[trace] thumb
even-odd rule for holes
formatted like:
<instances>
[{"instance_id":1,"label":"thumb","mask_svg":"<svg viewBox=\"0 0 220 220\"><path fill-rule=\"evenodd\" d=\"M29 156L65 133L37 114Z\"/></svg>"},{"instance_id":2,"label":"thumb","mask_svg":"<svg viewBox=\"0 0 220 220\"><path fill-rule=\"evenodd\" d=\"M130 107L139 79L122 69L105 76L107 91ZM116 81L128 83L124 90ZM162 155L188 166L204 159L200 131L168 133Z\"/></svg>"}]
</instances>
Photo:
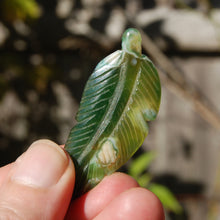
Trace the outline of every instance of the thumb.
<instances>
[{"instance_id":1,"label":"thumb","mask_svg":"<svg viewBox=\"0 0 220 220\"><path fill-rule=\"evenodd\" d=\"M67 210L71 199L75 178L74 166L71 160L61 147L54 143L48 140L39 140L41 141L34 142L26 152L22 155L13 163L0 188L0 214L1 218L6 219L63 219Z\"/></svg>"}]
</instances>

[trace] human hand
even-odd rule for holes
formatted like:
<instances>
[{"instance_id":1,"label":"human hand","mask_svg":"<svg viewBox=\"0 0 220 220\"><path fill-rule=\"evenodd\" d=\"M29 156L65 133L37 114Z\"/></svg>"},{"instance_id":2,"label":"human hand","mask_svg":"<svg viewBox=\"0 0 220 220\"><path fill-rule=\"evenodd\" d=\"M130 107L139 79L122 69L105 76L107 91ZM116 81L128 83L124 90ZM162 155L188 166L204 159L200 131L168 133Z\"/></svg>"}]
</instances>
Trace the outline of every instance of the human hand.
<instances>
[{"instance_id":1,"label":"human hand","mask_svg":"<svg viewBox=\"0 0 220 220\"><path fill-rule=\"evenodd\" d=\"M147 190L139 187L135 180L123 173L116 173L106 177L92 190L72 202L71 199L75 181L75 172L73 163L67 153L59 146L48 140L41 140L33 143L27 151L18 158L15 162L0 168L0 213L1 219L29 219L33 220L38 219L57 220L61 219L84 220L120 220L124 219L128 220L132 219L139 220L163 220L164 217L162 205L154 194Z\"/></svg>"}]
</instances>

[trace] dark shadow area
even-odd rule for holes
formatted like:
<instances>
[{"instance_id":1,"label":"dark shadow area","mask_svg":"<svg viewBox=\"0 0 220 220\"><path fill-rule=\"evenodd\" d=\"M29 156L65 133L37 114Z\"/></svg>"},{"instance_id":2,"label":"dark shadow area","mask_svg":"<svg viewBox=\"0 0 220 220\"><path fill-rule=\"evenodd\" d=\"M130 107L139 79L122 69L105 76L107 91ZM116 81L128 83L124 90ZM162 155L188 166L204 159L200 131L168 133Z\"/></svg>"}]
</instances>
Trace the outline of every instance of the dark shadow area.
<instances>
[{"instance_id":1,"label":"dark shadow area","mask_svg":"<svg viewBox=\"0 0 220 220\"><path fill-rule=\"evenodd\" d=\"M153 182L161 184L166 186L176 195L180 196L184 194L185 195L194 196L201 195L202 191L203 193L204 188L203 184L199 183L201 182L196 182L184 181L179 178L178 177L171 174L163 174L159 176L155 176L153 179Z\"/></svg>"},{"instance_id":2,"label":"dark shadow area","mask_svg":"<svg viewBox=\"0 0 220 220\"><path fill-rule=\"evenodd\" d=\"M190 141L184 139L183 141L182 139L182 144L183 154L185 159L190 160L192 158L193 148L192 143L191 145Z\"/></svg>"},{"instance_id":3,"label":"dark shadow area","mask_svg":"<svg viewBox=\"0 0 220 220\"><path fill-rule=\"evenodd\" d=\"M199 4L197 3L200 3L194 0L181 0L179 1L175 1L175 4L176 8L185 8L189 7L190 8L195 9L197 8Z\"/></svg>"},{"instance_id":4,"label":"dark shadow area","mask_svg":"<svg viewBox=\"0 0 220 220\"><path fill-rule=\"evenodd\" d=\"M210 3L212 7L216 8L220 8L220 1L218 0L209 0Z\"/></svg>"},{"instance_id":5,"label":"dark shadow area","mask_svg":"<svg viewBox=\"0 0 220 220\"><path fill-rule=\"evenodd\" d=\"M155 42L159 39L164 40L162 41L166 42L166 48L169 48L169 53L173 53L172 52L176 54L177 52L177 45L175 41L175 40L168 36L163 33L162 28L164 21L162 19L158 19L158 20L151 23L143 28L144 32ZM166 49L165 50L166 52Z\"/></svg>"},{"instance_id":6,"label":"dark shadow area","mask_svg":"<svg viewBox=\"0 0 220 220\"><path fill-rule=\"evenodd\" d=\"M8 137L0 132L0 145L1 143L0 152L0 167L12 162L16 160L19 155L23 152L25 148L25 144L27 144L23 141L19 141L10 137Z\"/></svg>"},{"instance_id":7,"label":"dark shadow area","mask_svg":"<svg viewBox=\"0 0 220 220\"><path fill-rule=\"evenodd\" d=\"M170 219L175 220L186 220L190 219L189 215L188 215L186 207L184 207L184 203L181 203L187 200L196 200L201 198L204 191L204 186L203 184L199 182L189 181L184 181L182 180L178 177L174 175L170 174L161 174L163 175L155 176L152 180L152 182L160 184L167 187L176 196L182 207L183 208L182 213L178 214L172 212L168 212Z\"/></svg>"},{"instance_id":8,"label":"dark shadow area","mask_svg":"<svg viewBox=\"0 0 220 220\"><path fill-rule=\"evenodd\" d=\"M180 214L176 214L171 212L169 213L168 214L171 220L189 220L190 218L189 219L189 214L187 214L186 207L185 209L183 205L182 208L183 206L183 212Z\"/></svg>"},{"instance_id":9,"label":"dark shadow area","mask_svg":"<svg viewBox=\"0 0 220 220\"><path fill-rule=\"evenodd\" d=\"M104 33L106 24L109 19L111 12L111 8L112 8L111 4L106 3L104 6L105 10L103 11L99 17L94 17L96 18L91 19L90 24L91 27L97 31L102 32L100 33Z\"/></svg>"},{"instance_id":10,"label":"dark shadow area","mask_svg":"<svg viewBox=\"0 0 220 220\"><path fill-rule=\"evenodd\" d=\"M143 28L144 32L151 38L153 39L158 38L162 36L162 31L161 29L164 21L162 19L158 19L158 20L153 22L149 24Z\"/></svg>"},{"instance_id":11,"label":"dark shadow area","mask_svg":"<svg viewBox=\"0 0 220 220\"><path fill-rule=\"evenodd\" d=\"M151 0L145 1L147 0L142 0L142 5L143 9L150 9L155 7L156 5L156 4L155 0Z\"/></svg>"}]
</instances>

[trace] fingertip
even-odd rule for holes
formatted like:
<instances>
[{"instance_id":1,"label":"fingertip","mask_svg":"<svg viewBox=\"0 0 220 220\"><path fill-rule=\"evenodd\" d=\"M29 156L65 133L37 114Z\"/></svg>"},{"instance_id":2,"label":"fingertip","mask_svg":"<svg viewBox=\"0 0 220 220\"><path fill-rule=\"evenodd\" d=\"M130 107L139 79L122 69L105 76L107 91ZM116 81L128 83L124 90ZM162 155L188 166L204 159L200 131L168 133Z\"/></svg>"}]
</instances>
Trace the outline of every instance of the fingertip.
<instances>
[{"instance_id":1,"label":"fingertip","mask_svg":"<svg viewBox=\"0 0 220 220\"><path fill-rule=\"evenodd\" d=\"M68 155L63 149L53 142L48 140L40 140L33 143L24 154L19 157L13 164L13 166L4 168L4 174L7 170L11 171L5 176L5 180L2 184L0 190L0 210L10 217L7 207L17 213L25 219L37 219L41 218L50 219L60 219L64 218L70 202L73 190L75 179L75 174L74 165Z\"/></svg>"},{"instance_id":2,"label":"fingertip","mask_svg":"<svg viewBox=\"0 0 220 220\"><path fill-rule=\"evenodd\" d=\"M141 188L134 188L129 191L132 192L131 195L130 201L133 203L132 201L138 201L144 204L139 206L140 212L140 213L143 212L142 216L147 216L144 218L139 218L143 220L145 219L148 220L163 220L165 219L164 210L161 202L157 196L155 194L148 190L140 187ZM137 209L138 211L138 206Z\"/></svg>"},{"instance_id":3,"label":"fingertip","mask_svg":"<svg viewBox=\"0 0 220 220\"><path fill-rule=\"evenodd\" d=\"M124 173L118 172L116 172L111 175L107 176L103 179L99 185L108 185L105 187L111 187L112 185L119 186L114 188L116 189L118 188L121 189L122 189L122 186L125 189L133 188L134 187L138 187L139 185L136 180L132 177ZM121 190L120 191L121 193Z\"/></svg>"},{"instance_id":4,"label":"fingertip","mask_svg":"<svg viewBox=\"0 0 220 220\"><path fill-rule=\"evenodd\" d=\"M123 192L131 188L139 186L136 180L134 179L130 176L126 174L118 172L116 172L111 175L107 176L94 188L74 201L72 203L70 207L68 212L67 219L71 219L73 215L76 219L82 219L80 220L88 219L92 219L97 215L116 197Z\"/></svg>"},{"instance_id":5,"label":"fingertip","mask_svg":"<svg viewBox=\"0 0 220 220\"><path fill-rule=\"evenodd\" d=\"M68 166L69 159L64 151L58 145L51 141L47 140L41 140L34 142L22 156L18 158L14 164L14 166L11 177L11 180L24 184L35 187L43 188L47 188L57 183L65 172Z\"/></svg>"},{"instance_id":6,"label":"fingertip","mask_svg":"<svg viewBox=\"0 0 220 220\"><path fill-rule=\"evenodd\" d=\"M126 191L122 193L116 198L98 215L96 217L94 220L99 220L103 219L108 220L114 219L115 220L124 220L122 219L131 220L163 220L165 219L164 214L163 208L159 199L151 192L143 188L137 187L139 188L133 188Z\"/></svg>"}]
</instances>

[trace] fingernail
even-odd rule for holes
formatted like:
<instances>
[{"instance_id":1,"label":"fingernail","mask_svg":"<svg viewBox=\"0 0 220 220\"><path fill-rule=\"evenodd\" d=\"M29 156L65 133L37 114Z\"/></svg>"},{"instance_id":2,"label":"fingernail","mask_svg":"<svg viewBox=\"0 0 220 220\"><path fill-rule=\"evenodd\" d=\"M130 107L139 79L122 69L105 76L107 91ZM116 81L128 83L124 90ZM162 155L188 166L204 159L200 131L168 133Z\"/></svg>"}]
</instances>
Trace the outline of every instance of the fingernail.
<instances>
[{"instance_id":1,"label":"fingernail","mask_svg":"<svg viewBox=\"0 0 220 220\"><path fill-rule=\"evenodd\" d=\"M18 182L22 184L32 186L34 187L47 188L57 183L65 171L69 163L69 159L63 150L59 146L52 142L48 140L39 140L41 141L34 142L26 152L22 156L17 159L15 163L15 167L13 168L12 173L11 180Z\"/></svg>"}]
</instances>

